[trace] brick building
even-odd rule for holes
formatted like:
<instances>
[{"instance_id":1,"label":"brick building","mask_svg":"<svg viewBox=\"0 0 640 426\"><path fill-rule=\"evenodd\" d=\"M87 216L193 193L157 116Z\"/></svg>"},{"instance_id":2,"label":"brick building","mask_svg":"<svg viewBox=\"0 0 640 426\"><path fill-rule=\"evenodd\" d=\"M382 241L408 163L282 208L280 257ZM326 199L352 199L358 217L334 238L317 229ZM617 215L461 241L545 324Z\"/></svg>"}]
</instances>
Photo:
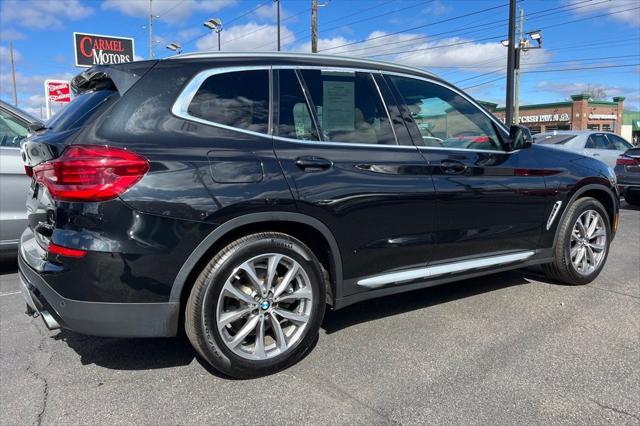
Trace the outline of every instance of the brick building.
<instances>
[{"instance_id":1,"label":"brick building","mask_svg":"<svg viewBox=\"0 0 640 426\"><path fill-rule=\"evenodd\" d=\"M528 128L534 133L556 130L591 130L610 131L620 134L623 119L624 97L614 97L613 102L589 100L589 95L584 94L572 95L570 101L543 104L525 105L520 106L520 123ZM504 121L505 115L505 108L497 108L497 104L486 102L481 102L482 105Z\"/></svg>"}]
</instances>

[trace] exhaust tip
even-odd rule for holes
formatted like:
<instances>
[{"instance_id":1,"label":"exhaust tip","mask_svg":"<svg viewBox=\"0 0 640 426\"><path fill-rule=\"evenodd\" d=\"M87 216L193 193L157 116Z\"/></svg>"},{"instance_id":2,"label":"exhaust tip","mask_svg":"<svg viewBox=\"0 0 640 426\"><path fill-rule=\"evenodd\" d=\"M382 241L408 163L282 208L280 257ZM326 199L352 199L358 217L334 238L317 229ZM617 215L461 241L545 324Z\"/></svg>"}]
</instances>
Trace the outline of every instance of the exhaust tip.
<instances>
[{"instance_id":1,"label":"exhaust tip","mask_svg":"<svg viewBox=\"0 0 640 426\"><path fill-rule=\"evenodd\" d=\"M40 314L46 326L49 330L55 330L60 329L60 325L58 323L54 318L48 311L44 310L40 312Z\"/></svg>"}]
</instances>

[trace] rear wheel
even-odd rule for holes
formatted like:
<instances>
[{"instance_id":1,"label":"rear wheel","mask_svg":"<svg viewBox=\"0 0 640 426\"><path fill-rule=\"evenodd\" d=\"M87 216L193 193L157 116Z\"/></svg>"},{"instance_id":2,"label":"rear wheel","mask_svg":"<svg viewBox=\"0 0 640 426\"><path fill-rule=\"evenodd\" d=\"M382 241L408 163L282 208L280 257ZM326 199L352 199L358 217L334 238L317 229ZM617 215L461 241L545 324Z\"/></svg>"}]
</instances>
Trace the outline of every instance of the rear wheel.
<instances>
[{"instance_id":1,"label":"rear wheel","mask_svg":"<svg viewBox=\"0 0 640 426\"><path fill-rule=\"evenodd\" d=\"M632 191L628 189L624 192L624 197L628 204L636 206L640 205L640 190L636 190Z\"/></svg>"},{"instance_id":2,"label":"rear wheel","mask_svg":"<svg viewBox=\"0 0 640 426\"><path fill-rule=\"evenodd\" d=\"M611 231L607 213L601 203L589 197L576 200L569 208L560 227L554 254L554 262L543 266L546 274L549 278L573 285L588 284L598 276L605 264L609 249Z\"/></svg>"},{"instance_id":3,"label":"rear wheel","mask_svg":"<svg viewBox=\"0 0 640 426\"><path fill-rule=\"evenodd\" d=\"M316 338L325 308L325 292L320 263L308 247L298 240L285 234L270 232L249 235L231 243L215 256L205 267L197 279L186 305L185 316L185 326L188 337L197 351L214 367L227 375L239 378L249 378L269 374L291 365L301 358Z\"/></svg>"}]
</instances>

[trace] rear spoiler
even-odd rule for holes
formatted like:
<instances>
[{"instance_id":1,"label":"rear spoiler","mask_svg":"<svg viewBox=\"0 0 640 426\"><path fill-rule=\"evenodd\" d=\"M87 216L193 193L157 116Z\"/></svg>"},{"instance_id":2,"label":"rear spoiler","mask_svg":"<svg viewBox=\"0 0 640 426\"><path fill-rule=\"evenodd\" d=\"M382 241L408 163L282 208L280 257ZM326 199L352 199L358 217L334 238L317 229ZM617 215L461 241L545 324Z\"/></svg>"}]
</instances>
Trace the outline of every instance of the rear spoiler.
<instances>
[{"instance_id":1,"label":"rear spoiler","mask_svg":"<svg viewBox=\"0 0 640 426\"><path fill-rule=\"evenodd\" d=\"M74 77L71 81L71 89L75 96L88 91L99 90L117 90L121 96L133 86L138 80L158 63L158 61L137 61L128 63L113 65L98 65L90 68Z\"/></svg>"}]
</instances>

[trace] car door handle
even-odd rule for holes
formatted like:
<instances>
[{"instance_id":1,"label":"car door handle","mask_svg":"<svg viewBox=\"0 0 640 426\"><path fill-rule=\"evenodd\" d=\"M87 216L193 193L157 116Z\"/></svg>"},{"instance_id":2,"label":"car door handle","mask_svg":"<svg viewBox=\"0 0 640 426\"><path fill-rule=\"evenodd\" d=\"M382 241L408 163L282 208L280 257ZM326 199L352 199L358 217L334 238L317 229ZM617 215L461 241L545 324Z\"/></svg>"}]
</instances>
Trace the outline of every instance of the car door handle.
<instances>
[{"instance_id":1,"label":"car door handle","mask_svg":"<svg viewBox=\"0 0 640 426\"><path fill-rule=\"evenodd\" d=\"M600 156L600 154L598 153L594 153L596 152L592 153L592 156Z\"/></svg>"},{"instance_id":2,"label":"car door handle","mask_svg":"<svg viewBox=\"0 0 640 426\"><path fill-rule=\"evenodd\" d=\"M316 157L301 157L296 159L295 163L297 167L306 172L314 172L323 171L328 169L332 167L333 163L329 160L324 158Z\"/></svg>"},{"instance_id":3,"label":"car door handle","mask_svg":"<svg viewBox=\"0 0 640 426\"><path fill-rule=\"evenodd\" d=\"M443 160L440 164L442 171L447 174L460 174L464 172L467 168L465 164L459 161L453 160Z\"/></svg>"}]
</instances>

